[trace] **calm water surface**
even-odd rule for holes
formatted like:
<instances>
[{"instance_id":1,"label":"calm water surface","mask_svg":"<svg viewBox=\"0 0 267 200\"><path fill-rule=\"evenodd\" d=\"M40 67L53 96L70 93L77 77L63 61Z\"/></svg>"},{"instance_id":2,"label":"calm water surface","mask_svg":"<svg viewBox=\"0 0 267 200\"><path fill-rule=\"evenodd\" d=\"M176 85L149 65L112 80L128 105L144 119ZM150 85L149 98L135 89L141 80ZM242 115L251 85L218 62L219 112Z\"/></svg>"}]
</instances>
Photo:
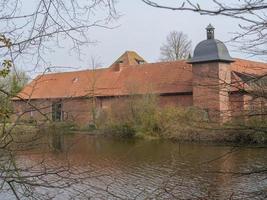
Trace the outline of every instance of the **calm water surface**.
<instances>
[{"instance_id":1,"label":"calm water surface","mask_svg":"<svg viewBox=\"0 0 267 200\"><path fill-rule=\"evenodd\" d=\"M248 174L253 170L260 170L267 166L267 149L263 148L236 148L229 146L201 145L197 144L181 144L168 141L119 140L101 137L81 135L76 134L68 136L54 138L48 143L57 149L46 154L53 158L59 163L63 163L67 160L78 169L88 171L84 176L91 177L86 180L86 185L78 184L69 190L84 189L82 193L76 195L73 199L88 199L89 196L93 199L231 199L267 199L267 173ZM46 147L40 147L33 151L19 157L21 161L26 163L39 158L38 152L42 152ZM69 197L67 192L55 195L55 199L65 199Z\"/></svg>"}]
</instances>

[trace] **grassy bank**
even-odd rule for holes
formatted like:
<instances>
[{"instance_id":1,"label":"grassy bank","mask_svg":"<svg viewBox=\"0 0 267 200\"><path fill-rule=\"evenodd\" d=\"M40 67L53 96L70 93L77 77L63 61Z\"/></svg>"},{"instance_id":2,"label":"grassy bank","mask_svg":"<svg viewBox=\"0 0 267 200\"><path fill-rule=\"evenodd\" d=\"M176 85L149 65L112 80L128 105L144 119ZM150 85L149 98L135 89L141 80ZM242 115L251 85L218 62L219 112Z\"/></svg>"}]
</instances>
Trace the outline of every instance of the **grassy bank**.
<instances>
[{"instance_id":1,"label":"grassy bank","mask_svg":"<svg viewBox=\"0 0 267 200\"><path fill-rule=\"evenodd\" d=\"M203 113L200 111L193 108L184 109L178 108L166 108L159 112L155 112L155 115L149 115L136 121L128 118L122 118L123 120L108 119L101 126L95 127L90 126L81 128L68 123L56 123L46 124L39 126L28 124L20 124L14 127L11 134L18 141L28 141L43 135L56 135L82 133L84 134L105 135L111 137L125 138L156 139L165 139L182 142L224 143L245 144L267 144L267 135L262 126L255 122L240 123L234 122L222 126L217 124L213 124L206 120L199 120Z\"/></svg>"},{"instance_id":2,"label":"grassy bank","mask_svg":"<svg viewBox=\"0 0 267 200\"><path fill-rule=\"evenodd\" d=\"M155 123L152 127L147 127L146 124L141 123L125 122L114 122L105 124L99 131L104 134L122 138L132 138L155 139L168 139L176 141L197 142L220 143L250 144L267 144L267 135L266 130L258 130L258 128L253 126L245 126L234 124L221 125L198 121L199 122L192 122L192 120L185 122L178 121L174 118L168 122L162 122L161 120L159 124Z\"/></svg>"}]
</instances>

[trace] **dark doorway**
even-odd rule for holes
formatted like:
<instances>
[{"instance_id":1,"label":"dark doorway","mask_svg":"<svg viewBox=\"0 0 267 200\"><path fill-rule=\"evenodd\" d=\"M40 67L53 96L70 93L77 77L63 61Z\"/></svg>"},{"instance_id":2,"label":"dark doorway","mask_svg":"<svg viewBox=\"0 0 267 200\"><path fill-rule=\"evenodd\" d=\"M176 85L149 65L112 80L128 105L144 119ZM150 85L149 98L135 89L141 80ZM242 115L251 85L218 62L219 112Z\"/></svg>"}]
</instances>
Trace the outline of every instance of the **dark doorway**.
<instances>
[{"instance_id":1,"label":"dark doorway","mask_svg":"<svg viewBox=\"0 0 267 200\"><path fill-rule=\"evenodd\" d=\"M63 118L62 113L62 102L54 102L52 105L52 120L55 121L62 121Z\"/></svg>"}]
</instances>

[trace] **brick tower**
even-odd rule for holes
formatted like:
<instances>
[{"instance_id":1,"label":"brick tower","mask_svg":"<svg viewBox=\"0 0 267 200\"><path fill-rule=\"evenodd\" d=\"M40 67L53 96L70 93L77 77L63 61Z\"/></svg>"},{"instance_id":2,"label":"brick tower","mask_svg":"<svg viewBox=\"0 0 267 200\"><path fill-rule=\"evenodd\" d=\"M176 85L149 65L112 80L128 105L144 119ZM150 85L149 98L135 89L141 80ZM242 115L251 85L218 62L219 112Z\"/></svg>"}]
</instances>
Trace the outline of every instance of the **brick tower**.
<instances>
[{"instance_id":1,"label":"brick tower","mask_svg":"<svg viewBox=\"0 0 267 200\"><path fill-rule=\"evenodd\" d=\"M206 28L207 34L207 39L201 42L197 45L195 49L193 58L188 61L188 63L192 64L193 80L193 105L207 111L211 121L218 122L222 123L228 120L229 116L229 86L231 82L231 62L234 62L234 59L230 56L226 46L225 47L224 43L214 38L214 28L211 24Z\"/></svg>"}]
</instances>

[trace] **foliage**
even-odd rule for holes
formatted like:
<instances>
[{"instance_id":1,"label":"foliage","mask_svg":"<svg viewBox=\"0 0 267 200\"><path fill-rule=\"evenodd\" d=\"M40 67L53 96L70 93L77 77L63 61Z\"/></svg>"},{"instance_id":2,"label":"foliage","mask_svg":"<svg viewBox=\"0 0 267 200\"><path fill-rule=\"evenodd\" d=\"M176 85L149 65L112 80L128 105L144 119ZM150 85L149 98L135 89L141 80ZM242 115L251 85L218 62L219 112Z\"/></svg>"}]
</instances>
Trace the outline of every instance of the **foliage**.
<instances>
[{"instance_id":1,"label":"foliage","mask_svg":"<svg viewBox=\"0 0 267 200\"><path fill-rule=\"evenodd\" d=\"M14 72L10 74L9 79L9 83L8 83L10 88L10 92L11 96L14 96L18 94L23 88L27 83L29 79L26 73L22 71L18 71L20 72Z\"/></svg>"},{"instance_id":2,"label":"foliage","mask_svg":"<svg viewBox=\"0 0 267 200\"><path fill-rule=\"evenodd\" d=\"M10 69L12 66L12 61L10 60L4 60L2 64L2 69L0 71L0 77L4 77L4 78L9 74L10 70Z\"/></svg>"},{"instance_id":3,"label":"foliage","mask_svg":"<svg viewBox=\"0 0 267 200\"><path fill-rule=\"evenodd\" d=\"M0 77L4 77L4 78L9 74L10 70L13 65L13 64L12 60L8 59L4 59L2 63L2 68L0 70ZM2 48L3 47L7 49L10 50L12 44L10 39L5 36L6 35L0 34L0 42L2 46L3 44Z\"/></svg>"},{"instance_id":4,"label":"foliage","mask_svg":"<svg viewBox=\"0 0 267 200\"><path fill-rule=\"evenodd\" d=\"M179 137L180 133L186 134L190 134L196 132L197 132L202 129L207 128L209 120L205 117L207 116L205 112L201 110L194 107L189 107L185 108L181 107L167 107L162 110L160 114L161 130L162 130L164 135L161 136L171 138Z\"/></svg>"},{"instance_id":5,"label":"foliage","mask_svg":"<svg viewBox=\"0 0 267 200\"><path fill-rule=\"evenodd\" d=\"M185 141L227 142L244 143L255 143L259 144L267 142L267 119L263 118L262 115L256 115L244 120L244 118L237 118L225 124L212 123L208 117L206 111L193 107L166 106L162 107L158 106L158 96L148 94L143 96L131 96L127 99L120 99L112 105L110 109L102 112L97 120L99 128L105 131L106 134L124 138L140 137L151 138L161 138Z\"/></svg>"},{"instance_id":6,"label":"foliage","mask_svg":"<svg viewBox=\"0 0 267 200\"><path fill-rule=\"evenodd\" d=\"M227 124L227 128L233 129L236 133L234 141L238 143L255 144L266 144L267 142L267 119L265 115L259 114L253 114L253 115L246 113L244 113L242 117L238 117L233 120Z\"/></svg>"},{"instance_id":7,"label":"foliage","mask_svg":"<svg viewBox=\"0 0 267 200\"><path fill-rule=\"evenodd\" d=\"M8 73L5 77L1 77L0 75L0 89L4 91L0 93L0 120L4 121L2 120L4 119L9 120L9 118L12 112L11 99L12 98L17 95L26 84L28 80L28 77L25 72L21 71L16 71L18 72L11 71L13 72L8 72Z\"/></svg>"},{"instance_id":8,"label":"foliage","mask_svg":"<svg viewBox=\"0 0 267 200\"><path fill-rule=\"evenodd\" d=\"M122 123L117 123L109 124L108 128L109 134L110 134L116 137L127 138L132 138L136 136L136 130L133 124L131 124L128 122L120 122Z\"/></svg>"},{"instance_id":9,"label":"foliage","mask_svg":"<svg viewBox=\"0 0 267 200\"><path fill-rule=\"evenodd\" d=\"M192 107L185 108L179 107L158 107L158 98L154 95L148 94L143 96L132 96L123 103L114 103L111 108L111 109L101 114L103 116L98 119L103 123L102 128L104 128L107 133L111 133L121 137L152 137L173 138L177 136L176 134L182 133L189 133L195 131L199 128L203 127L208 122L205 118L205 114L204 112Z\"/></svg>"}]
</instances>

